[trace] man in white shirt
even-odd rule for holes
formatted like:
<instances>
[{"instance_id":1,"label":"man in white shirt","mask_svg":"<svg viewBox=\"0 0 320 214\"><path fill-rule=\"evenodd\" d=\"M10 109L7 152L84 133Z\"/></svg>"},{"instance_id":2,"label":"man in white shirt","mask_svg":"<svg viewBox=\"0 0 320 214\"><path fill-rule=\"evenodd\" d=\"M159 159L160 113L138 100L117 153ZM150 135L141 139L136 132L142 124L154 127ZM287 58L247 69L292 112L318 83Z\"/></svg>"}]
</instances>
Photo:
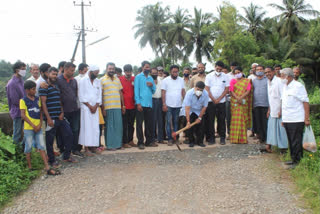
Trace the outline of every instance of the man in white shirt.
<instances>
[{"instance_id":1,"label":"man in white shirt","mask_svg":"<svg viewBox=\"0 0 320 214\"><path fill-rule=\"evenodd\" d=\"M231 117L231 113L230 98L230 92L228 92L226 96L226 114L227 128L227 132L229 136L230 134ZM234 70L238 65L238 63L236 62L232 62L230 66L231 71L225 75L229 78L228 81L230 85L231 80L236 78L234 74ZM225 65L225 70L227 70L226 66ZM228 135L227 139L227 141L229 137Z\"/></svg>"},{"instance_id":2,"label":"man in white shirt","mask_svg":"<svg viewBox=\"0 0 320 214\"><path fill-rule=\"evenodd\" d=\"M294 79L294 74L291 68L286 68L281 71L285 78L284 82L285 82L282 95L282 116L283 124L286 130L287 135L290 149L291 159L292 161L285 163L292 166L289 168L294 168L298 164L300 160L303 156L303 148L302 143L304 127L310 125L309 112L309 101L307 93L305 87L300 83Z\"/></svg>"},{"instance_id":3,"label":"man in white shirt","mask_svg":"<svg viewBox=\"0 0 320 214\"><path fill-rule=\"evenodd\" d=\"M39 66L38 64L34 64L32 63L30 67L31 78L30 76L27 80L32 80L30 81L36 82L40 75Z\"/></svg>"},{"instance_id":4,"label":"man in white shirt","mask_svg":"<svg viewBox=\"0 0 320 214\"><path fill-rule=\"evenodd\" d=\"M38 96L38 92L41 85L41 83L47 82L46 81L48 78L49 73L49 69L51 66L51 65L47 63L42 63L44 64L41 64L39 68L40 72L40 76L37 80L36 83L36 96Z\"/></svg>"},{"instance_id":5,"label":"man in white shirt","mask_svg":"<svg viewBox=\"0 0 320 214\"><path fill-rule=\"evenodd\" d=\"M209 95L209 103L207 108L209 132L207 137L209 140L209 145L215 144L215 128L214 124L215 118L217 118L218 126L218 131L220 138L220 144L225 146L226 128L226 122L225 124L226 116L226 94L228 93L230 84L229 79L222 71L224 64L222 61L217 61L215 65L215 71L207 75L205 82L206 89Z\"/></svg>"},{"instance_id":6,"label":"man in white shirt","mask_svg":"<svg viewBox=\"0 0 320 214\"><path fill-rule=\"evenodd\" d=\"M78 70L79 74L74 78L77 80L78 85L79 85L79 81L84 77L85 77L86 73L88 70L88 65L84 63L80 63L78 66Z\"/></svg>"},{"instance_id":7,"label":"man in white shirt","mask_svg":"<svg viewBox=\"0 0 320 214\"><path fill-rule=\"evenodd\" d=\"M162 107L161 88L162 77L159 77L157 68L152 68L151 71L151 75L153 79L156 86L156 88L155 92L152 96L152 103L153 123L153 140L157 142L158 143L162 144L164 143L163 132L163 126Z\"/></svg>"},{"instance_id":8,"label":"man in white shirt","mask_svg":"<svg viewBox=\"0 0 320 214\"><path fill-rule=\"evenodd\" d=\"M90 65L90 69L88 74L83 78L79 82L79 98L81 105L81 122L79 138L79 144L84 146L87 156L93 156L89 148L92 147L95 151L95 148L99 146L100 131L99 126L99 109L102 102L102 86L100 81L97 77L99 73L99 67L94 65Z\"/></svg>"},{"instance_id":9,"label":"man in white shirt","mask_svg":"<svg viewBox=\"0 0 320 214\"><path fill-rule=\"evenodd\" d=\"M167 112L166 119L166 123L167 121L166 127L168 139L168 146L172 146L173 144L173 140L171 134L172 131L177 132L178 128L179 113L182 105L182 101L185 95L184 82L184 80L180 77L179 76L179 68L177 65L173 65L171 66L170 67L170 76L169 76L163 80L161 84L162 94L162 98L163 112Z\"/></svg>"},{"instance_id":10,"label":"man in white shirt","mask_svg":"<svg viewBox=\"0 0 320 214\"><path fill-rule=\"evenodd\" d=\"M256 67L259 65L257 63L253 63L251 67L250 74L248 77L248 79L251 79L252 80L256 78Z\"/></svg>"},{"instance_id":11,"label":"man in white shirt","mask_svg":"<svg viewBox=\"0 0 320 214\"><path fill-rule=\"evenodd\" d=\"M267 136L266 147L266 151L272 153L271 146L275 146L279 148L283 153L288 147L288 142L286 132L284 128L281 124L282 124L281 111L281 100L282 92L284 84L282 83L280 78L276 77L275 70L271 67L266 67L265 71L268 79L267 89L268 91L268 96L269 108L267 113L268 121Z\"/></svg>"}]
</instances>

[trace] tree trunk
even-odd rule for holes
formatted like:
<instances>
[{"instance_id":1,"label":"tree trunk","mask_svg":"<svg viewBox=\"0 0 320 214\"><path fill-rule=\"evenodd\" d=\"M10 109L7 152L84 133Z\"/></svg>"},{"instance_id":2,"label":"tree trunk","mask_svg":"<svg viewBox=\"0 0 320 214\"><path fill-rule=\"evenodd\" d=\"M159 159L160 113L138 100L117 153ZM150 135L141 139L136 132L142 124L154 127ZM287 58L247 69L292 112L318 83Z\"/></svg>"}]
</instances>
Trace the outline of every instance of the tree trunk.
<instances>
[{"instance_id":1,"label":"tree trunk","mask_svg":"<svg viewBox=\"0 0 320 214\"><path fill-rule=\"evenodd\" d=\"M164 69L165 67L165 60L163 51L161 46L160 44L160 48L159 46L162 62L162 65Z\"/></svg>"}]
</instances>

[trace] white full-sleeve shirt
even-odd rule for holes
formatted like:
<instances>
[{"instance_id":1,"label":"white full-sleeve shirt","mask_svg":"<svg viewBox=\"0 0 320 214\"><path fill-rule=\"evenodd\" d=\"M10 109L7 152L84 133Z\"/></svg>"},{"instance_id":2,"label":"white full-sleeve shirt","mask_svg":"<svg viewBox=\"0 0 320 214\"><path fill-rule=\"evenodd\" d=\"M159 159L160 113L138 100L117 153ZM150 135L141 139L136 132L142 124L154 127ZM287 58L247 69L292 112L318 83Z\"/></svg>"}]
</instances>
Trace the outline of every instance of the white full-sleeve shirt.
<instances>
[{"instance_id":1,"label":"white full-sleeve shirt","mask_svg":"<svg viewBox=\"0 0 320 214\"><path fill-rule=\"evenodd\" d=\"M304 122L305 118L305 112L303 104L305 102L309 102L308 96L305 88L301 83L294 80L292 80L288 85L284 85L283 89L282 98L282 121L286 123L291 123Z\"/></svg>"},{"instance_id":2,"label":"white full-sleeve shirt","mask_svg":"<svg viewBox=\"0 0 320 214\"><path fill-rule=\"evenodd\" d=\"M281 79L275 76L274 76L272 80L268 80L268 86L267 84L268 92L268 99L270 111L270 116L274 118L278 118L279 113L281 109L281 100L282 92L284 84L281 81Z\"/></svg>"}]
</instances>

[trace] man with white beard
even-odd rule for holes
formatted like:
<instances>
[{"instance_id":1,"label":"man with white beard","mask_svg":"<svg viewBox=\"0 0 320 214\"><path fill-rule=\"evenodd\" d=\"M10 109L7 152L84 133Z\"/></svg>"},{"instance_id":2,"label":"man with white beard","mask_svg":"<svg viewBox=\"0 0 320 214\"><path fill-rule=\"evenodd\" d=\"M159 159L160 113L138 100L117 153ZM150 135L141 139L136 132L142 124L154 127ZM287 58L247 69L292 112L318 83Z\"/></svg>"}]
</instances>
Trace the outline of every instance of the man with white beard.
<instances>
[{"instance_id":1,"label":"man with white beard","mask_svg":"<svg viewBox=\"0 0 320 214\"><path fill-rule=\"evenodd\" d=\"M99 108L102 103L102 88L100 80L97 77L99 73L99 67L93 65L90 66L86 76L82 78L79 82L79 95L81 115L80 126L79 144L85 146L85 152L87 156L92 156L92 153L90 152L89 147L99 147L99 140L100 136L99 131Z\"/></svg>"}]
</instances>

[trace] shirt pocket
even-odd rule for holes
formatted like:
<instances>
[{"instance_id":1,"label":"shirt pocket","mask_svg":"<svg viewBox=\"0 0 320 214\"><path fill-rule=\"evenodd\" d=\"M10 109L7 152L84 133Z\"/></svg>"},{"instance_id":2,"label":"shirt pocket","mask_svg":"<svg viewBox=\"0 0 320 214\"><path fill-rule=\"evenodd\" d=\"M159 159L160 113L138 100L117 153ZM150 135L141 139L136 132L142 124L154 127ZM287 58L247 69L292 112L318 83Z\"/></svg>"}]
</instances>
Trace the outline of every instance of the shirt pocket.
<instances>
[{"instance_id":1,"label":"shirt pocket","mask_svg":"<svg viewBox=\"0 0 320 214\"><path fill-rule=\"evenodd\" d=\"M287 96L287 106L291 108L296 108L297 106L297 100L295 96L289 93Z\"/></svg>"}]
</instances>

